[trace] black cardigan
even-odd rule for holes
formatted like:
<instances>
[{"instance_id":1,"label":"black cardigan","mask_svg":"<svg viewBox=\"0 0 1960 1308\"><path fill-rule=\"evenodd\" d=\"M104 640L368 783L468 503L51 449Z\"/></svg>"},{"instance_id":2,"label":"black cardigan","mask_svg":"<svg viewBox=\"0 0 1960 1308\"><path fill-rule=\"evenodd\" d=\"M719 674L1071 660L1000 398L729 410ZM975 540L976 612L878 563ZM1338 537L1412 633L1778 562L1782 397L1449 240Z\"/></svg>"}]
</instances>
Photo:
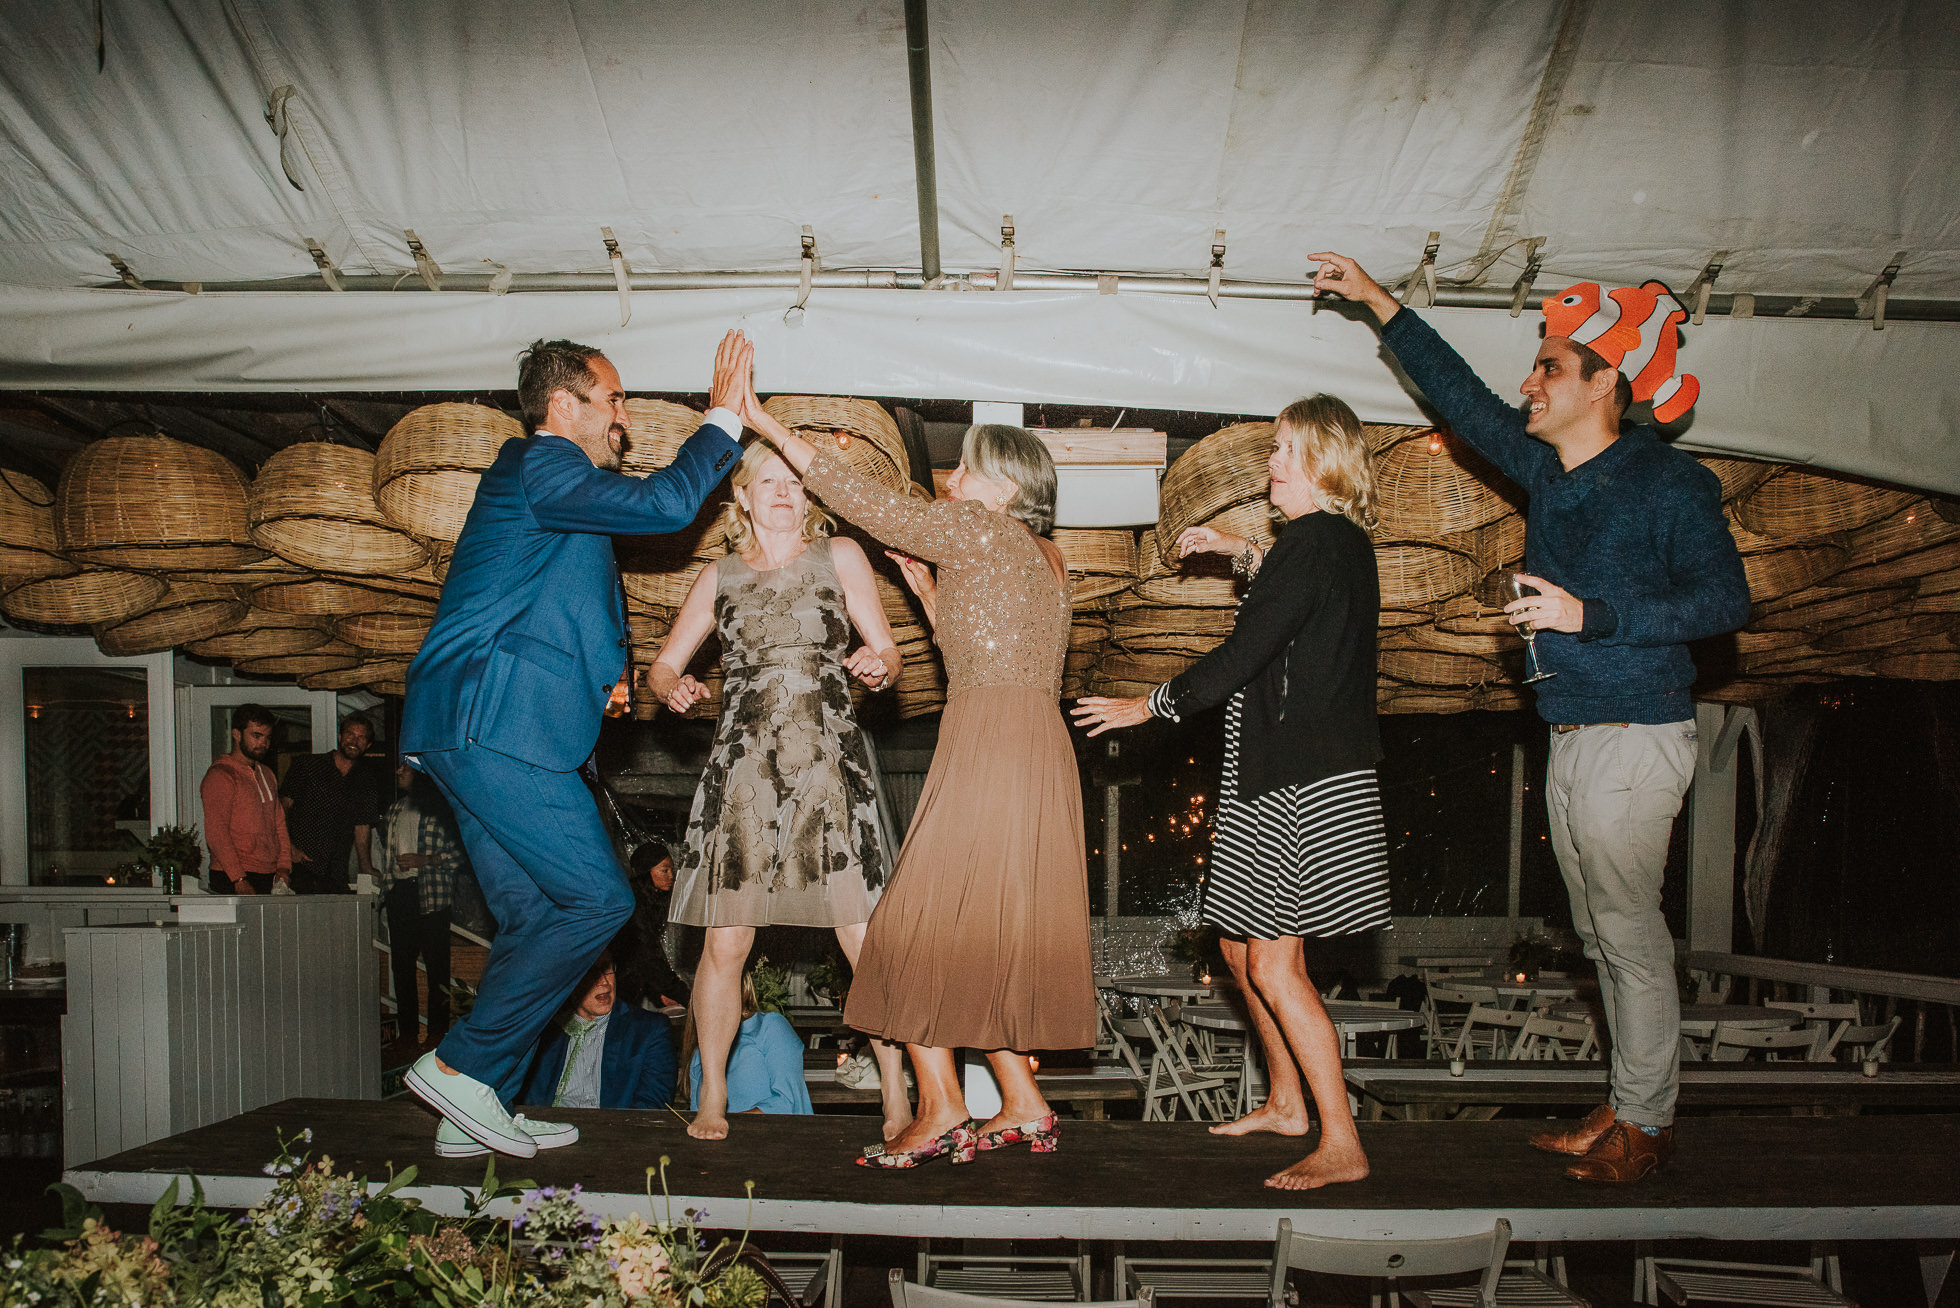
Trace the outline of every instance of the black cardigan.
<instances>
[{"instance_id":1,"label":"black cardigan","mask_svg":"<svg viewBox=\"0 0 1960 1308\"><path fill-rule=\"evenodd\" d=\"M1238 790L1241 800L1374 766L1382 756L1375 706L1379 588L1376 559L1368 536L1346 517L1325 511L1304 514L1286 525L1243 598L1232 633L1220 646L1165 686L1153 701L1166 715L1180 718L1224 702L1241 689L1245 690L1238 760Z\"/></svg>"}]
</instances>

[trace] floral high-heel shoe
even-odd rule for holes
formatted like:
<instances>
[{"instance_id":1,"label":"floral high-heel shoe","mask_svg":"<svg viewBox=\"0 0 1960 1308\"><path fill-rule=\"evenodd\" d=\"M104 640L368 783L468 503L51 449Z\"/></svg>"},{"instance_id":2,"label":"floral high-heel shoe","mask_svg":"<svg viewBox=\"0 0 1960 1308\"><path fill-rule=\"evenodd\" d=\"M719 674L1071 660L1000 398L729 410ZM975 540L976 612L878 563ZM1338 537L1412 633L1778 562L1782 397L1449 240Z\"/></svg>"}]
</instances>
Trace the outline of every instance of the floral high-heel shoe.
<instances>
[{"instance_id":1,"label":"floral high-heel shoe","mask_svg":"<svg viewBox=\"0 0 1960 1308\"><path fill-rule=\"evenodd\" d=\"M862 1156L855 1160L861 1166L897 1169L914 1167L938 1157L945 1156L953 1165L973 1162L976 1152L976 1137L970 1123L963 1122L937 1137L911 1150L891 1152L883 1145L865 1146Z\"/></svg>"},{"instance_id":2,"label":"floral high-heel shoe","mask_svg":"<svg viewBox=\"0 0 1960 1308\"><path fill-rule=\"evenodd\" d=\"M1059 1143L1056 1114L1052 1113L1027 1123L990 1132L979 1131L977 1122L969 1124L973 1129L977 1151L994 1150L1026 1142L1033 1153L1050 1153L1058 1151Z\"/></svg>"}]
</instances>

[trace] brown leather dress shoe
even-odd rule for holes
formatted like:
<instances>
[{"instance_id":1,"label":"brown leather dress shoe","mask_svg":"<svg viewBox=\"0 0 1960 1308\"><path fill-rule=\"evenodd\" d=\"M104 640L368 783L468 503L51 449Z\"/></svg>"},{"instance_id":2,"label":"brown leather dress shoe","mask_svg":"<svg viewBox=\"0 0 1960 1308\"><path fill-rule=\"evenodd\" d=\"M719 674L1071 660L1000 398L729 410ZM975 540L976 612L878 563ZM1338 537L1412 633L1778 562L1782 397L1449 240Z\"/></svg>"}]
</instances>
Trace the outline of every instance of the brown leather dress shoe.
<instances>
[{"instance_id":1,"label":"brown leather dress shoe","mask_svg":"<svg viewBox=\"0 0 1960 1308\"><path fill-rule=\"evenodd\" d=\"M1616 1120L1615 1110L1609 1105L1601 1105L1588 1114L1577 1126L1568 1130L1539 1132L1530 1137L1529 1142L1533 1147L1544 1151L1573 1156L1584 1156Z\"/></svg>"},{"instance_id":2,"label":"brown leather dress shoe","mask_svg":"<svg viewBox=\"0 0 1960 1308\"><path fill-rule=\"evenodd\" d=\"M1566 1175L1577 1180L1607 1183L1628 1183L1638 1181L1659 1169L1673 1153L1673 1127L1666 1127L1651 1136L1637 1126L1616 1120L1586 1155L1576 1163L1566 1168Z\"/></svg>"}]
</instances>

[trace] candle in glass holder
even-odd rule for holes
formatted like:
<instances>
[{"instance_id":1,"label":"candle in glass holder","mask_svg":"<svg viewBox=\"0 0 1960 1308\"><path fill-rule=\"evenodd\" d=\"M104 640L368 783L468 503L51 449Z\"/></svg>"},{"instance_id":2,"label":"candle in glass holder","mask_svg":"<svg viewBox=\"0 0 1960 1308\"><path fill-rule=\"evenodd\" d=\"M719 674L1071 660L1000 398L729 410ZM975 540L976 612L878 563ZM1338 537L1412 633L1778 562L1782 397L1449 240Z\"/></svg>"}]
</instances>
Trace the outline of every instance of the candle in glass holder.
<instances>
[{"instance_id":1,"label":"candle in glass holder","mask_svg":"<svg viewBox=\"0 0 1960 1308\"><path fill-rule=\"evenodd\" d=\"M845 1052L840 1050L837 1056L837 1066L841 1068L848 1061L849 1055Z\"/></svg>"}]
</instances>

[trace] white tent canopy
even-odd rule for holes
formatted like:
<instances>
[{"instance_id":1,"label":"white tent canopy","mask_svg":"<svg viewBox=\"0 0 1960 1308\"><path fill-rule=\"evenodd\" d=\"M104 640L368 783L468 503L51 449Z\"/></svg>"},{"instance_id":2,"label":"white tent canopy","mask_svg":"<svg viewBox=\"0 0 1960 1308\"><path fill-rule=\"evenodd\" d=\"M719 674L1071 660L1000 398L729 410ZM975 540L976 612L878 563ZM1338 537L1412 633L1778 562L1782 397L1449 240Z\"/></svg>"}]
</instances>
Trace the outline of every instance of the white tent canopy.
<instances>
[{"instance_id":1,"label":"white tent canopy","mask_svg":"<svg viewBox=\"0 0 1960 1308\"><path fill-rule=\"evenodd\" d=\"M1343 393L1370 420L1409 421L1417 411L1361 325L1304 303L1144 293L815 290L800 328L783 324L789 290L639 291L625 329L611 293L489 295L462 274L609 273L600 227L610 227L634 272L795 271L808 225L825 269L918 270L919 239L902 4L898 0L527 4L150 0L106 5L102 71L91 4L6 2L0 75L0 387L129 390L374 390L509 387L516 347L538 333L583 336L615 352L633 389L699 390L718 331L741 323L760 338L762 386L820 392L1269 412L1305 389ZM1502 291L1520 275L1528 238L1543 237L1540 292L1577 280L1689 282L1723 250L1718 291L1805 297L1859 296L1898 254L1897 297L1960 301L1960 10L1944 2L1372 0L1337 5L1225 0L997 1L929 7L943 265L954 277L999 266L1001 215L1013 214L1018 268L1203 276L1221 227L1229 280L1300 284L1317 249L1351 252L1385 280L1408 274L1435 230L1441 278ZM1688 333L1682 361L1705 385L1689 444L1828 466L1960 493L1960 325L1777 317L1711 318ZM1536 317L1458 308L1434 317L1500 390L1523 376ZM143 283L252 283L315 275L310 237L344 274L406 278L399 294L115 290L114 255ZM441 295L420 289L408 229L451 280Z\"/></svg>"}]
</instances>

